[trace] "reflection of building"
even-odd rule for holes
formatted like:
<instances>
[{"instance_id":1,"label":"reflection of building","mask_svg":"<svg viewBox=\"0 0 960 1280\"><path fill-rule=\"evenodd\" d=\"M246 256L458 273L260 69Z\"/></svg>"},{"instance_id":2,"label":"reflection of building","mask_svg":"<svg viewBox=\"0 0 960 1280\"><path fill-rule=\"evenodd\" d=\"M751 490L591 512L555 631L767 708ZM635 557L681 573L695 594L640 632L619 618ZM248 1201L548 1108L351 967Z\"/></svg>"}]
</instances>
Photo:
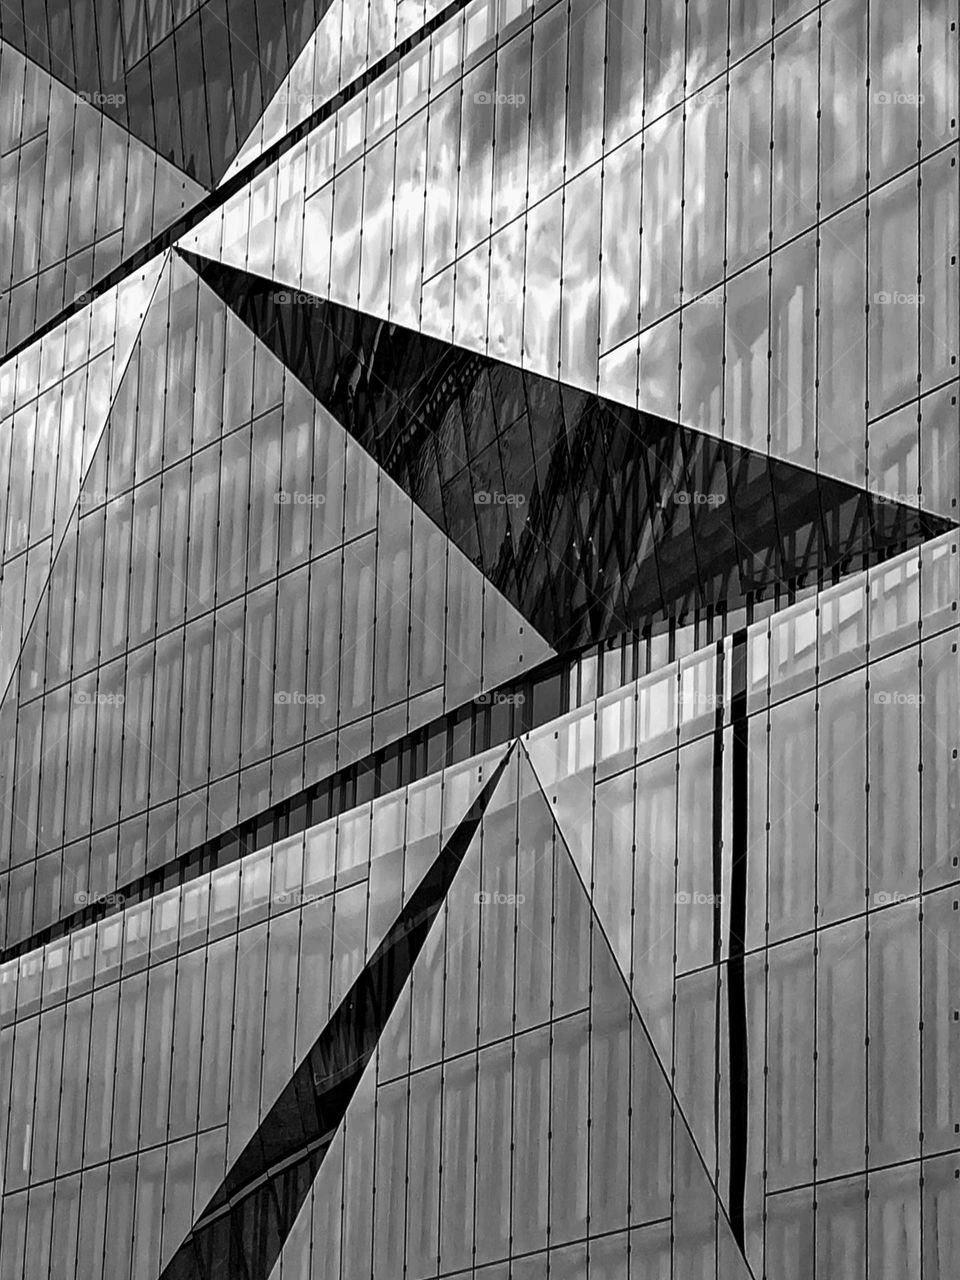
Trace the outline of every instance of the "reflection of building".
<instances>
[{"instance_id":1,"label":"reflection of building","mask_svg":"<svg viewBox=\"0 0 960 1280\"><path fill-rule=\"evenodd\" d=\"M0 970L0 1277L34 1278L592 1280L955 1276L960 1247L958 816L958 189L956 0L844 0L764 6L644 0L302 6L211 2L164 11L8 6L0 16L0 172L5 193L0 281L0 727L2 939Z\"/></svg>"}]
</instances>

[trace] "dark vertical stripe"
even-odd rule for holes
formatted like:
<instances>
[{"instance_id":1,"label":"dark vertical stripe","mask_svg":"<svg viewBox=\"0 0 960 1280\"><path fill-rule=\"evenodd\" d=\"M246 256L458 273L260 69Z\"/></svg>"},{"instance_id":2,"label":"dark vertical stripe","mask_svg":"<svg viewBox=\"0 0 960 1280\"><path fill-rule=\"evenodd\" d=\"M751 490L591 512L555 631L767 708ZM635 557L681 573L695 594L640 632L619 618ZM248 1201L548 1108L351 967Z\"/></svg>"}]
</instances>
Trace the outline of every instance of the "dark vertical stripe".
<instances>
[{"instance_id":1,"label":"dark vertical stripe","mask_svg":"<svg viewBox=\"0 0 960 1280\"><path fill-rule=\"evenodd\" d=\"M731 858L729 926L729 962L727 968L729 1059L729 1103L730 1179L728 1209L733 1233L742 1251L744 1247L744 1205L747 1158L749 1069L747 1019L744 967L746 918L748 831L748 732L746 686L747 634L745 628L733 636L731 666L731 717L733 734L731 781Z\"/></svg>"}]
</instances>

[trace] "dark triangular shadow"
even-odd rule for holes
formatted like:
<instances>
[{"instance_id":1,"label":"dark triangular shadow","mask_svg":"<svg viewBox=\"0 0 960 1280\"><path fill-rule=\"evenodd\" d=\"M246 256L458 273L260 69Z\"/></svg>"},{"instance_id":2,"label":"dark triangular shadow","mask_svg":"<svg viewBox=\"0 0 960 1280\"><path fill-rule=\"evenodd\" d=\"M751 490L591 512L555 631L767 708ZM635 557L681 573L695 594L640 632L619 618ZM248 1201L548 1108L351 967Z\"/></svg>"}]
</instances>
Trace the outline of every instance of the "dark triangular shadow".
<instances>
[{"instance_id":1,"label":"dark triangular shadow","mask_svg":"<svg viewBox=\"0 0 960 1280\"><path fill-rule=\"evenodd\" d=\"M804 585L865 567L948 529L949 520L868 493L845 482L614 403L333 302L278 287L277 283L178 249L182 256L553 645L559 650L703 610L734 609L785 584Z\"/></svg>"}]
</instances>

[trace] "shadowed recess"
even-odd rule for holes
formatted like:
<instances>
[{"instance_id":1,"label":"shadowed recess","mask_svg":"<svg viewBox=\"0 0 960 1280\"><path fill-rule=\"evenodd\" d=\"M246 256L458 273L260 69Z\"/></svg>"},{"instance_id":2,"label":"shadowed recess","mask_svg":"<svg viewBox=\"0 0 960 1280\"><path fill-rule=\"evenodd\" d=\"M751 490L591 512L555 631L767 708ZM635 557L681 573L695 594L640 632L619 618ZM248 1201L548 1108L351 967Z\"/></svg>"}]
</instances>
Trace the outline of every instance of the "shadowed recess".
<instances>
[{"instance_id":1,"label":"shadowed recess","mask_svg":"<svg viewBox=\"0 0 960 1280\"><path fill-rule=\"evenodd\" d=\"M863 491L853 485L697 432L334 303L284 290L274 282L183 252L182 256L544 636L559 652L631 629L659 630L705 611L715 613L751 605L781 586L804 587L859 571L949 529L948 520Z\"/></svg>"}]
</instances>

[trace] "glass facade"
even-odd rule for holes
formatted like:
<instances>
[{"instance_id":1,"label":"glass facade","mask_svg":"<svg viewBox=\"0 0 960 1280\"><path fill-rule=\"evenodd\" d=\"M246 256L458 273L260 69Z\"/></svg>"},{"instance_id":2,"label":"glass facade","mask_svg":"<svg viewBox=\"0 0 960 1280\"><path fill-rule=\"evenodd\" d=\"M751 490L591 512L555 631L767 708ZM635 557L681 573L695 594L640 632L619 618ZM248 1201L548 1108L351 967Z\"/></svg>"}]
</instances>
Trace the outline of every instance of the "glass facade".
<instances>
[{"instance_id":1,"label":"glass facade","mask_svg":"<svg viewBox=\"0 0 960 1280\"><path fill-rule=\"evenodd\" d=\"M960 1280L960 269L959 0L312 0L10 1L0 18L0 1280Z\"/></svg>"}]
</instances>

